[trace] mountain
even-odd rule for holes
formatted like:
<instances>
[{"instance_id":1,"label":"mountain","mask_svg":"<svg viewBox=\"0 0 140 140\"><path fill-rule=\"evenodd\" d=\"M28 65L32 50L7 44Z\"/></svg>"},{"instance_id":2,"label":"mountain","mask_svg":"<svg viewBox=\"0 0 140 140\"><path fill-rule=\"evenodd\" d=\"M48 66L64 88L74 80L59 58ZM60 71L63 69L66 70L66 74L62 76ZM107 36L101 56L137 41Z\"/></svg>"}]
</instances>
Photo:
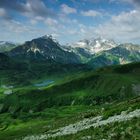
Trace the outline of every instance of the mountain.
<instances>
[{"instance_id":1,"label":"mountain","mask_svg":"<svg viewBox=\"0 0 140 140\"><path fill-rule=\"evenodd\" d=\"M112 40L107 40L100 37L99 38L93 39L87 39L81 40L75 43L69 44L66 46L64 46L64 50L65 49L69 51L78 51L79 48L82 49L87 53L91 55L101 52L105 50L108 50L113 48L117 46L117 44Z\"/></svg>"},{"instance_id":2,"label":"mountain","mask_svg":"<svg viewBox=\"0 0 140 140\"><path fill-rule=\"evenodd\" d=\"M97 68L111 65L115 65L119 64L119 58L115 56L113 56L113 55L106 52L101 52L103 53L99 53L99 54L94 56L87 62L88 64L89 65L93 67L93 68Z\"/></svg>"},{"instance_id":3,"label":"mountain","mask_svg":"<svg viewBox=\"0 0 140 140\"><path fill-rule=\"evenodd\" d=\"M95 68L102 67L108 65L125 64L127 63L140 61L140 45L136 45L131 43L119 44L119 45L112 40L109 40L101 38L96 38L98 39L85 39L77 42L70 45L71 44L62 47L69 52L73 52L78 55L83 63L87 63Z\"/></svg>"},{"instance_id":4,"label":"mountain","mask_svg":"<svg viewBox=\"0 0 140 140\"><path fill-rule=\"evenodd\" d=\"M64 50L61 48L59 43L50 35L46 35L39 38L34 39L30 41L25 42L24 44L17 47L11 50L8 54L11 57L18 59L31 60L35 60L40 61L38 60L45 61L53 61L61 63L80 63L79 57L75 54L73 52L69 52Z\"/></svg>"},{"instance_id":5,"label":"mountain","mask_svg":"<svg viewBox=\"0 0 140 140\"><path fill-rule=\"evenodd\" d=\"M9 51L16 47L18 45L16 43L5 41L0 41L0 52L4 52Z\"/></svg>"},{"instance_id":6,"label":"mountain","mask_svg":"<svg viewBox=\"0 0 140 140\"><path fill-rule=\"evenodd\" d=\"M102 52L102 51L111 49L117 46L117 44L112 40L107 40L102 38L99 38L95 39L87 40L87 39L79 41L80 42L78 42L71 45L75 48L82 48L87 52L90 54L92 54L92 55L97 53Z\"/></svg>"},{"instance_id":7,"label":"mountain","mask_svg":"<svg viewBox=\"0 0 140 140\"><path fill-rule=\"evenodd\" d=\"M95 55L88 61L88 64L93 66L94 68L101 67L109 65L125 64L133 62L139 62L140 60L140 45L128 44L129 43L125 44L121 44L109 50L103 51L102 52Z\"/></svg>"},{"instance_id":8,"label":"mountain","mask_svg":"<svg viewBox=\"0 0 140 140\"><path fill-rule=\"evenodd\" d=\"M135 62L140 61L140 45L130 44L132 43L128 43L124 44L121 44L117 46L117 47L110 50L107 52L119 58L120 64L123 64L131 62Z\"/></svg>"},{"instance_id":9,"label":"mountain","mask_svg":"<svg viewBox=\"0 0 140 140\"><path fill-rule=\"evenodd\" d=\"M81 59L82 62L85 63L89 61L90 61L91 58L97 54L106 50L109 50L116 47L118 45L112 40L108 40L100 37L95 39L94 38L90 39L84 39L77 42L76 43L68 44L62 47L67 51L72 52L73 52L78 55Z\"/></svg>"}]
</instances>

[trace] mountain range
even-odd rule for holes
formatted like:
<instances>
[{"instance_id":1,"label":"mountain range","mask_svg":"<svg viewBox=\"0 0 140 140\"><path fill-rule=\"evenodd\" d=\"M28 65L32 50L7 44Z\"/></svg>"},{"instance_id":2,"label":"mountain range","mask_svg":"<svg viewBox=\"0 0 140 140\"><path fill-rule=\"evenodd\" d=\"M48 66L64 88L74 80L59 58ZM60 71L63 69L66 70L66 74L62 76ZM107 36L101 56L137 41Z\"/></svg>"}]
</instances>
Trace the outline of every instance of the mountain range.
<instances>
[{"instance_id":1,"label":"mountain range","mask_svg":"<svg viewBox=\"0 0 140 140\"><path fill-rule=\"evenodd\" d=\"M81 40L77 42L70 45L64 46L65 50L70 51L68 52L73 52L78 55L81 59L82 62L87 63L95 67L99 67L107 65L120 64L124 64L134 62L136 62L140 60L140 45L136 45L131 43L118 44L116 43L112 40L108 40L101 38L96 38L98 39L94 39L86 40L88 39Z\"/></svg>"},{"instance_id":2,"label":"mountain range","mask_svg":"<svg viewBox=\"0 0 140 140\"><path fill-rule=\"evenodd\" d=\"M79 63L87 64L95 68L96 68L108 65L112 65L123 64L140 61L140 45L136 45L131 43L119 44L115 43L113 40L109 40L101 38L91 39L87 39L81 40L75 43L64 45L60 45L59 42L50 35L47 35L28 41L21 45L15 46L17 45L10 43L1 41L1 45L4 47L0 47L1 48L6 48L0 50L3 52L7 51L4 53L13 59L17 59L22 61L24 60L49 62L51 61L63 64L81 64Z\"/></svg>"}]
</instances>

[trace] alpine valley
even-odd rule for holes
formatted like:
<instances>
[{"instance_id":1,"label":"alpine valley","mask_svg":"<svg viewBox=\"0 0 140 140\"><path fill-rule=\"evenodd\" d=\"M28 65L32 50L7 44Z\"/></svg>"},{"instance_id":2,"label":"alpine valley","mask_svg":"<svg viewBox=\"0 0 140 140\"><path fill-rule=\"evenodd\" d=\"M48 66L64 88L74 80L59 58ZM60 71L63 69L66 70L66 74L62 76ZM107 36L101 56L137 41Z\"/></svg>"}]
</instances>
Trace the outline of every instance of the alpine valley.
<instances>
[{"instance_id":1,"label":"alpine valley","mask_svg":"<svg viewBox=\"0 0 140 140\"><path fill-rule=\"evenodd\" d=\"M139 131L140 125L140 45L131 43L119 44L112 40L108 40L103 38L94 38L81 40L70 44L62 45L51 35L46 35L21 44L5 41L0 41L0 140L54 140L120 140L136 140L140 139Z\"/></svg>"}]
</instances>

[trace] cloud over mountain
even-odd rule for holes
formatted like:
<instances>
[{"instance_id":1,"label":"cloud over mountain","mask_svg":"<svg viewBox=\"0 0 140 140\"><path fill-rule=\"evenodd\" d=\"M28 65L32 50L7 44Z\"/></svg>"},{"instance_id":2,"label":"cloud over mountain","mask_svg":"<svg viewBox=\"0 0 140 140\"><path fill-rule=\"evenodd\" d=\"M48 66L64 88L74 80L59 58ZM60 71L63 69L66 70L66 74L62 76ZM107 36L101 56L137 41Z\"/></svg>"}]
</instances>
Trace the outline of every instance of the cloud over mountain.
<instances>
[{"instance_id":1,"label":"cloud over mountain","mask_svg":"<svg viewBox=\"0 0 140 140\"><path fill-rule=\"evenodd\" d=\"M135 42L140 43L139 37L140 35L140 24L139 26L140 18L139 20L140 14L140 0L105 0L107 1L99 0L77 0L79 1L71 0L70 1L60 0L62 1L54 0L0 0L0 27L1 25L0 32L1 32L0 36L1 40L6 40L7 38L12 41L14 37L15 40L22 41L28 40L45 34L53 34L57 35L58 39L62 41L63 43L76 41L85 37L89 37L94 36L96 37L101 36L105 36L109 38L113 38L118 41L126 42L130 41L131 42Z\"/></svg>"}]
</instances>

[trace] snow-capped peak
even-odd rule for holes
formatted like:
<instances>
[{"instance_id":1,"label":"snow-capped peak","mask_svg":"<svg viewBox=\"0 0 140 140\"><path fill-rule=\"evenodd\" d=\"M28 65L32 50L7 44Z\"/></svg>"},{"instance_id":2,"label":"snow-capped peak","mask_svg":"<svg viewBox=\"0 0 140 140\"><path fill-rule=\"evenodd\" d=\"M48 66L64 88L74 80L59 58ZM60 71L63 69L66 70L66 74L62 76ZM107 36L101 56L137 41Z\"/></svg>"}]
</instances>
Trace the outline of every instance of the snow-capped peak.
<instances>
[{"instance_id":1,"label":"snow-capped peak","mask_svg":"<svg viewBox=\"0 0 140 140\"><path fill-rule=\"evenodd\" d=\"M53 38L52 35L47 34L41 37L42 38L46 39L49 38Z\"/></svg>"},{"instance_id":2,"label":"snow-capped peak","mask_svg":"<svg viewBox=\"0 0 140 140\"><path fill-rule=\"evenodd\" d=\"M57 43L59 42L57 40L53 35L49 34L51 35L47 34L45 35L40 38L46 39L50 39Z\"/></svg>"},{"instance_id":3,"label":"snow-capped peak","mask_svg":"<svg viewBox=\"0 0 140 140\"><path fill-rule=\"evenodd\" d=\"M81 40L75 43L71 44L72 48L82 48L84 49L91 54L94 54L102 51L111 49L117 46L117 45L113 40L109 40L99 37L100 38L92 39L87 39Z\"/></svg>"}]
</instances>

